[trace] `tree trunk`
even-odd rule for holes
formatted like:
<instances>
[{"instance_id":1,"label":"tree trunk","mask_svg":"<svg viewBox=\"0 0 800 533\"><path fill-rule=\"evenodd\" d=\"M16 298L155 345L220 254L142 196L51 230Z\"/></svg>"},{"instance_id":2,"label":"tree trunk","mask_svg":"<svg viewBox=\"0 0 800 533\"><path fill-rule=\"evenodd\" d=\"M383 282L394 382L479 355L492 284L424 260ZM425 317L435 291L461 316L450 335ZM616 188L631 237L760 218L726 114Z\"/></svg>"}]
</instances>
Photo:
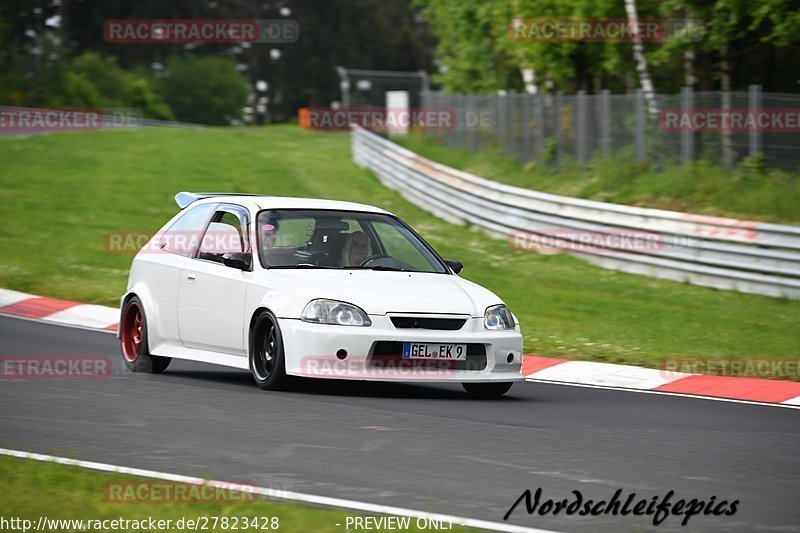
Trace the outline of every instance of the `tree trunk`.
<instances>
[{"instance_id":1,"label":"tree trunk","mask_svg":"<svg viewBox=\"0 0 800 533\"><path fill-rule=\"evenodd\" d=\"M520 72L524 83L525 88L525 92L529 94L537 94L538 92L537 82L535 72L535 70L530 68L520 68Z\"/></svg>"},{"instance_id":2,"label":"tree trunk","mask_svg":"<svg viewBox=\"0 0 800 533\"><path fill-rule=\"evenodd\" d=\"M693 88L697 80L694 74L694 63L696 55L694 49L689 48L684 51L683 56L684 80L684 86ZM691 20L692 11L688 8L685 13L685 27L690 28L692 24L692 18Z\"/></svg>"},{"instance_id":3,"label":"tree trunk","mask_svg":"<svg viewBox=\"0 0 800 533\"><path fill-rule=\"evenodd\" d=\"M638 14L635 0L624 0L627 17L631 25L631 32L633 43L633 50L636 66L644 96L648 106L648 111L653 118L657 117L658 111L654 87L649 71L647 62L640 34L637 30Z\"/></svg>"},{"instance_id":4,"label":"tree trunk","mask_svg":"<svg viewBox=\"0 0 800 533\"><path fill-rule=\"evenodd\" d=\"M695 52L692 50L685 50L683 56L684 78L684 86L690 87L694 88L696 82L696 78L694 75L694 66Z\"/></svg>"},{"instance_id":5,"label":"tree trunk","mask_svg":"<svg viewBox=\"0 0 800 533\"><path fill-rule=\"evenodd\" d=\"M723 114L726 115L730 112L731 106L731 70L729 52L729 42L723 42L720 47L720 72L721 94L721 105ZM723 163L726 168L732 168L734 155L733 153L732 133L729 129L721 131L722 155Z\"/></svg>"}]
</instances>

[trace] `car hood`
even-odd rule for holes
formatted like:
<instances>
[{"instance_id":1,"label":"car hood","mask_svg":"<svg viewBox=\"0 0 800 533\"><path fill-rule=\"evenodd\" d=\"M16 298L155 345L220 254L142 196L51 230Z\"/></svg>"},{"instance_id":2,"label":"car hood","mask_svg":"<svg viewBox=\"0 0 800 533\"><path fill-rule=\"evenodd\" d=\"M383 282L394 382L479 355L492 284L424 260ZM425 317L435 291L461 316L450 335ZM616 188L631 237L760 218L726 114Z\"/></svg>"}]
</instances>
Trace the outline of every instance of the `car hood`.
<instances>
[{"instance_id":1,"label":"car hood","mask_svg":"<svg viewBox=\"0 0 800 533\"><path fill-rule=\"evenodd\" d=\"M474 317L483 317L486 307L502 302L499 298L489 290L455 275L363 270L352 270L272 269L263 272L262 280L271 288L290 293L298 317L307 302L316 298L325 298L347 302L358 306L370 315L382 315L388 313L422 313L467 314Z\"/></svg>"}]
</instances>

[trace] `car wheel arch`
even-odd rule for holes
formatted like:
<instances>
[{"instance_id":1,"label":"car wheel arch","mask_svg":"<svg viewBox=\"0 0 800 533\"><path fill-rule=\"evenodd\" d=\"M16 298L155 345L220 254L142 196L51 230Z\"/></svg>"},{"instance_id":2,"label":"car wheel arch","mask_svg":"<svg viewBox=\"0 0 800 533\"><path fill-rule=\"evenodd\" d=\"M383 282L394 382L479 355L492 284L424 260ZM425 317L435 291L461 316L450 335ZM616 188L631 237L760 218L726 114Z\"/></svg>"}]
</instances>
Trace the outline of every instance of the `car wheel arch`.
<instances>
[{"instance_id":1,"label":"car wheel arch","mask_svg":"<svg viewBox=\"0 0 800 533\"><path fill-rule=\"evenodd\" d=\"M157 320L148 291L142 290L145 287L139 286L133 288L125 293L121 299L119 325L117 332L118 339L120 335L121 324L124 318L123 314L126 306L130 301L134 297L138 298L142 305L145 318L144 322L147 333L146 337L148 350L152 349L153 335L153 327L157 327Z\"/></svg>"},{"instance_id":2,"label":"car wheel arch","mask_svg":"<svg viewBox=\"0 0 800 533\"><path fill-rule=\"evenodd\" d=\"M254 327L259 316L265 312L272 312L269 308L263 305L260 305L255 309L251 315L248 328L247 335L248 344L247 347L247 353L249 357L249 355L253 340Z\"/></svg>"},{"instance_id":3,"label":"car wheel arch","mask_svg":"<svg viewBox=\"0 0 800 533\"><path fill-rule=\"evenodd\" d=\"M253 327L257 319L263 312L270 311L270 309L262 305L255 309L251 316L248 331L252 332Z\"/></svg>"}]
</instances>

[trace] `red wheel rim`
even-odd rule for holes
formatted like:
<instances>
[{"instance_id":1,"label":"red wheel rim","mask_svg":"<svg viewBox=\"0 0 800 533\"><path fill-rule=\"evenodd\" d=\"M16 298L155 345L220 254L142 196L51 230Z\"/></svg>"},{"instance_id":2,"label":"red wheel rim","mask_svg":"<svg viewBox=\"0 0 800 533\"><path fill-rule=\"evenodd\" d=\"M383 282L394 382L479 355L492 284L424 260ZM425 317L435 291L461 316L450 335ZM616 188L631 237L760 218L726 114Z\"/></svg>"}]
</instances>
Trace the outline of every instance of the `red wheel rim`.
<instances>
[{"instance_id":1,"label":"red wheel rim","mask_svg":"<svg viewBox=\"0 0 800 533\"><path fill-rule=\"evenodd\" d=\"M123 322L121 332L121 340L123 355L124 359L129 362L134 362L140 353L143 340L143 322L141 308L137 303L134 302L129 304Z\"/></svg>"}]
</instances>

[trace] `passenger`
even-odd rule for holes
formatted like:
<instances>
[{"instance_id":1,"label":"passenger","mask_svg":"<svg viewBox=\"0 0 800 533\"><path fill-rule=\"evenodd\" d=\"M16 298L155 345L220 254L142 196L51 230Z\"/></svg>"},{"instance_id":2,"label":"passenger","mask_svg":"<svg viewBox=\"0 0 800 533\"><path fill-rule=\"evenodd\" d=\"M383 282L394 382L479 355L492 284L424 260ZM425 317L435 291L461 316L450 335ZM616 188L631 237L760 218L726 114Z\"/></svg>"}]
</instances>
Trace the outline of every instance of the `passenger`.
<instances>
[{"instance_id":1,"label":"passenger","mask_svg":"<svg viewBox=\"0 0 800 533\"><path fill-rule=\"evenodd\" d=\"M370 244L369 239L363 231L356 231L348 236L342 250L342 262L341 266L348 267L359 266L369 255Z\"/></svg>"}]
</instances>

